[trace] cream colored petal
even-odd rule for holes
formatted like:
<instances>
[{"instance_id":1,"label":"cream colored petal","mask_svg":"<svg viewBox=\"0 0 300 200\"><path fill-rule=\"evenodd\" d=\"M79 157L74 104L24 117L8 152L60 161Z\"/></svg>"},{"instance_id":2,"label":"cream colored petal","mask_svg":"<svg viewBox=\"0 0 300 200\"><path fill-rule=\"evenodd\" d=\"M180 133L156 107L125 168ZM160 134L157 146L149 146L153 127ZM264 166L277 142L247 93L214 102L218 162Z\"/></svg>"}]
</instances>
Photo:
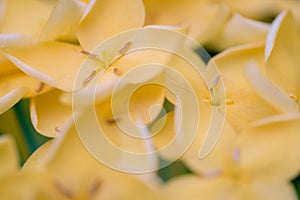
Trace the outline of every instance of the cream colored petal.
<instances>
[{"instance_id":1,"label":"cream colored petal","mask_svg":"<svg viewBox=\"0 0 300 200\"><path fill-rule=\"evenodd\" d=\"M50 137L54 137L68 130L69 126L72 124L73 114L71 106L64 105L60 102L60 98L61 92L57 90L52 90L52 91L35 97L31 99L30 106L31 121L35 129L40 133L46 136Z\"/></svg>"},{"instance_id":2,"label":"cream colored petal","mask_svg":"<svg viewBox=\"0 0 300 200\"><path fill-rule=\"evenodd\" d=\"M284 11L278 16L272 25L271 29L269 33L266 45L265 56L267 69L267 73L272 81L288 94L288 95L293 94L299 97L300 95L300 91L299 87L300 83L300 69L299 65L300 61L299 53L300 49L300 36L296 25L290 12Z\"/></svg>"},{"instance_id":3,"label":"cream colored petal","mask_svg":"<svg viewBox=\"0 0 300 200\"><path fill-rule=\"evenodd\" d=\"M34 170L41 169L46 170L47 174L55 178L61 191L63 191L73 197L87 199L93 198L98 199L118 199L122 200L137 199L157 199L160 197L144 184L128 174L118 172L105 166L95 159L86 149L82 144L75 129L71 129L71 131L66 134L62 134L37 150L27 162L23 170ZM39 168L31 168L32 165L39 165ZM107 152L108 155L111 152Z\"/></svg>"},{"instance_id":4,"label":"cream colored petal","mask_svg":"<svg viewBox=\"0 0 300 200\"><path fill-rule=\"evenodd\" d=\"M6 177L0 180L0 185L1 199L6 200L14 199L25 200L29 199L46 200L53 200L51 199L65 200L70 198L60 190L56 185L56 181L45 174L31 173L17 173Z\"/></svg>"},{"instance_id":5,"label":"cream colored petal","mask_svg":"<svg viewBox=\"0 0 300 200\"><path fill-rule=\"evenodd\" d=\"M298 200L297 195L295 190L291 184L289 183L283 183L261 182L252 182L250 183L245 183L239 184L237 192L235 192L234 197L231 199L238 200L242 200L240 199L247 200L280 200L284 199L291 200Z\"/></svg>"},{"instance_id":6,"label":"cream colored petal","mask_svg":"<svg viewBox=\"0 0 300 200\"><path fill-rule=\"evenodd\" d=\"M207 123L209 119L209 115L205 114L204 117L207 117L206 128L202 127L198 133L197 137L194 141L192 145L188 150L182 157L183 161L195 172L204 177L213 177L222 175L227 173L231 171L234 166L236 158L234 154L236 150L235 146L237 135L230 125L226 122L224 126L219 139L216 144L212 150L207 156L202 159L199 159L199 150L203 142L203 138L207 132L207 127L211 124Z\"/></svg>"},{"instance_id":7,"label":"cream colored petal","mask_svg":"<svg viewBox=\"0 0 300 200\"><path fill-rule=\"evenodd\" d=\"M293 102L291 98L278 88L266 79L266 77L261 74L255 63L249 63L249 66L245 68L246 74L246 76L248 80L259 95L265 100L275 107L278 111L285 112L290 112L297 111L297 105Z\"/></svg>"},{"instance_id":8,"label":"cream colored petal","mask_svg":"<svg viewBox=\"0 0 300 200\"><path fill-rule=\"evenodd\" d=\"M72 42L76 42L77 40L77 31L81 17L82 17L84 9L85 9L85 4L77 0L63 0L58 3L51 13L49 17L41 35L41 40L45 41L58 40L68 41Z\"/></svg>"},{"instance_id":9,"label":"cream colored petal","mask_svg":"<svg viewBox=\"0 0 300 200\"><path fill-rule=\"evenodd\" d=\"M24 97L27 91L27 89L25 88L15 88L6 93L1 95L0 100L0 114L4 113L6 111L12 107L20 100Z\"/></svg>"},{"instance_id":10,"label":"cream colored petal","mask_svg":"<svg viewBox=\"0 0 300 200\"><path fill-rule=\"evenodd\" d=\"M217 49L224 49L233 46L250 43L264 42L267 36L269 28L268 24L246 18L238 14L233 14L229 20L225 23L224 27L219 33L211 42L213 44L209 45Z\"/></svg>"},{"instance_id":11,"label":"cream colored petal","mask_svg":"<svg viewBox=\"0 0 300 200\"><path fill-rule=\"evenodd\" d=\"M141 0L134 0L130 1L122 0L103 0L101 1L91 1L89 6L92 6L91 10L87 14L85 18L81 21L78 32L78 37L81 44L86 50L92 50L97 45L101 42L115 34L120 33L124 31L143 26L144 22L144 16L145 14L143 4Z\"/></svg>"},{"instance_id":12,"label":"cream colored petal","mask_svg":"<svg viewBox=\"0 0 300 200\"><path fill-rule=\"evenodd\" d=\"M74 88L74 84L77 79L77 74L79 70L81 63L85 60L85 55L81 54L81 48L78 46L64 43L56 42L44 42L31 46L20 48L13 48L13 47L5 49L5 54L9 60L17 66L21 70L27 74L51 86L61 89L65 91L72 91L79 88ZM85 79L88 77L91 72L87 72L87 75L82 73L78 78L80 81L80 78ZM79 84L76 84L77 87L80 87Z\"/></svg>"},{"instance_id":13,"label":"cream colored petal","mask_svg":"<svg viewBox=\"0 0 300 200\"><path fill-rule=\"evenodd\" d=\"M235 191L233 187L233 184L231 180L224 178L203 179L197 176L191 175L184 175L170 180L162 189L162 193L167 200L186 200L184 199L195 200L203 199L212 200L219 200L217 199L232 200L232 195Z\"/></svg>"},{"instance_id":14,"label":"cream colored petal","mask_svg":"<svg viewBox=\"0 0 300 200\"><path fill-rule=\"evenodd\" d=\"M187 34L202 44L206 44L206 42L215 40L215 37L218 32L223 26L226 21L230 16L230 12L228 7L224 5L208 5L203 1L171 1L162 1L144 0L147 14L146 19L146 24L174 25L186 27L188 31Z\"/></svg>"},{"instance_id":15,"label":"cream colored petal","mask_svg":"<svg viewBox=\"0 0 300 200\"><path fill-rule=\"evenodd\" d=\"M241 157L240 164L243 173L251 178L261 180L269 180L276 181L289 180L297 175L300 169L300 162L298 150L300 138L299 129L299 124L300 117L298 113L290 113L272 117L256 122L253 127L243 131L239 138L238 144L240 149L240 153Z\"/></svg>"},{"instance_id":16,"label":"cream colored petal","mask_svg":"<svg viewBox=\"0 0 300 200\"><path fill-rule=\"evenodd\" d=\"M2 21L0 25L0 33L19 33L33 36L38 37L42 30L52 10L58 1L57 0L51 1L45 1L27 0L23 1L13 0L4 0L4 15Z\"/></svg>"},{"instance_id":17,"label":"cream colored petal","mask_svg":"<svg viewBox=\"0 0 300 200\"><path fill-rule=\"evenodd\" d=\"M21 99L24 97L31 97L44 92L49 91L50 87L45 85L39 81L32 78L17 70L17 72L9 74L5 76L5 75L1 78L0 85L0 113L2 113L6 111L6 110L10 108Z\"/></svg>"},{"instance_id":18,"label":"cream colored petal","mask_svg":"<svg viewBox=\"0 0 300 200\"><path fill-rule=\"evenodd\" d=\"M166 199L175 200L181 200L188 199L192 200L205 199L213 200L217 199L240 200L270 200L274 199L278 200L285 199L292 200L296 200L297 196L295 191L292 185L285 183L259 182L239 182L239 180L233 180L226 178L218 178L204 179L196 176L190 175L186 175L184 176L180 176L168 182L162 189L163 194Z\"/></svg>"},{"instance_id":19,"label":"cream colored petal","mask_svg":"<svg viewBox=\"0 0 300 200\"><path fill-rule=\"evenodd\" d=\"M274 0L265 0L263 4L260 0L254 0L250 1L246 0L235 1L229 0L217 0L217 2L226 4L234 11L238 13L240 13L244 16L254 19L260 19L258 20L264 19L271 16L276 15L277 12L278 14L278 7Z\"/></svg>"},{"instance_id":20,"label":"cream colored petal","mask_svg":"<svg viewBox=\"0 0 300 200\"><path fill-rule=\"evenodd\" d=\"M263 52L264 50L264 45L249 45L241 47L237 47L229 49L218 55L213 58L212 60L220 70L221 76L224 81L227 101L226 109L228 122L238 131L245 127L249 125L249 122L265 117L273 115L279 113L272 106L258 95L254 89L247 80L245 70L247 66L248 68L250 62L255 62L258 68L263 74L265 73L264 56Z\"/></svg>"},{"instance_id":21,"label":"cream colored petal","mask_svg":"<svg viewBox=\"0 0 300 200\"><path fill-rule=\"evenodd\" d=\"M19 159L16 145L15 144L12 137L8 135L4 135L0 137L0 159L1 163L0 168L0 179L6 176L8 176L17 171L19 167Z\"/></svg>"}]
</instances>

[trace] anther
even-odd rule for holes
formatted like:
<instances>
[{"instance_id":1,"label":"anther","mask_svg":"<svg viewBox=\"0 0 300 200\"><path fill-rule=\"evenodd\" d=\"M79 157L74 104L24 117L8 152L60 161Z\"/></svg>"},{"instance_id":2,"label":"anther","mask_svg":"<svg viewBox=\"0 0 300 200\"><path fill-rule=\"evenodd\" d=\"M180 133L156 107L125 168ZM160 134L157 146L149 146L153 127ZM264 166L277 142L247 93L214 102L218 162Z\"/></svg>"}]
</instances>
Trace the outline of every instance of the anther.
<instances>
[{"instance_id":1,"label":"anther","mask_svg":"<svg viewBox=\"0 0 300 200\"><path fill-rule=\"evenodd\" d=\"M88 56L90 58L92 58L97 59L97 55L95 54L93 54L87 51L83 50L82 49L81 53Z\"/></svg>"},{"instance_id":2,"label":"anther","mask_svg":"<svg viewBox=\"0 0 300 200\"><path fill-rule=\"evenodd\" d=\"M74 196L72 192L60 183L61 182L56 181L54 184L58 191L60 192L65 196L70 199L74 197L72 196Z\"/></svg>"},{"instance_id":3,"label":"anther","mask_svg":"<svg viewBox=\"0 0 300 200\"><path fill-rule=\"evenodd\" d=\"M89 76L83 81L83 84L86 85L88 83L96 76L97 72L96 70L93 70Z\"/></svg>"},{"instance_id":4,"label":"anther","mask_svg":"<svg viewBox=\"0 0 300 200\"><path fill-rule=\"evenodd\" d=\"M63 131L57 126L55 127L55 131L59 133Z\"/></svg>"},{"instance_id":5,"label":"anther","mask_svg":"<svg viewBox=\"0 0 300 200\"><path fill-rule=\"evenodd\" d=\"M235 148L232 153L232 157L234 162L237 163L239 163L240 159L240 149L239 148Z\"/></svg>"},{"instance_id":6,"label":"anther","mask_svg":"<svg viewBox=\"0 0 300 200\"><path fill-rule=\"evenodd\" d=\"M35 91L38 93L42 91L45 85L43 82L40 82L40 83L36 89Z\"/></svg>"},{"instance_id":7,"label":"anther","mask_svg":"<svg viewBox=\"0 0 300 200\"><path fill-rule=\"evenodd\" d=\"M101 186L101 182L98 180L96 180L92 185L89 191L89 195L92 197L97 194L97 193L99 190Z\"/></svg>"},{"instance_id":8,"label":"anther","mask_svg":"<svg viewBox=\"0 0 300 200\"><path fill-rule=\"evenodd\" d=\"M121 75L121 71L117 68L115 67L111 67L112 72L116 75L119 76Z\"/></svg>"},{"instance_id":9,"label":"anther","mask_svg":"<svg viewBox=\"0 0 300 200\"><path fill-rule=\"evenodd\" d=\"M120 54L122 55L126 53L131 46L132 44L132 42L127 42L119 51Z\"/></svg>"},{"instance_id":10,"label":"anther","mask_svg":"<svg viewBox=\"0 0 300 200\"><path fill-rule=\"evenodd\" d=\"M121 119L115 118L117 119L108 119L105 121L109 124L113 124L119 121Z\"/></svg>"}]
</instances>

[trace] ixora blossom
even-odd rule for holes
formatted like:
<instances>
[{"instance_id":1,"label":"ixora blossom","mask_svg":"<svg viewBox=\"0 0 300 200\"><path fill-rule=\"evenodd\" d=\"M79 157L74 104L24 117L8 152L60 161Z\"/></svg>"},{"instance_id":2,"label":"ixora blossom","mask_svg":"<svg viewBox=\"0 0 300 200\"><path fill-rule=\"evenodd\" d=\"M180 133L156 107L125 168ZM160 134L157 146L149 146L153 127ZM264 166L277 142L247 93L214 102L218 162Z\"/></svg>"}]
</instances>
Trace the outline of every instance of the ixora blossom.
<instances>
[{"instance_id":1,"label":"ixora blossom","mask_svg":"<svg viewBox=\"0 0 300 200\"><path fill-rule=\"evenodd\" d=\"M129 174L122 173L106 167L101 164L93 157L92 157L82 145L74 126L70 131L57 137L40 147L28 160L22 169L22 172L37 172L46 173L55 180L52 183L61 194L67 199L147 199L161 199L160 195L153 190L144 183L133 176Z\"/></svg>"},{"instance_id":2,"label":"ixora blossom","mask_svg":"<svg viewBox=\"0 0 300 200\"><path fill-rule=\"evenodd\" d=\"M56 48L55 52L60 54L58 46L65 49L71 49L68 53L64 52L66 56L74 56L73 60L68 63L68 59L64 60L63 68L69 68L75 63L74 59L81 58L75 51L80 51L79 48L71 45L56 43L51 44L43 43L39 46L35 44L39 41L43 41L46 39L54 39L54 34L48 30L53 30L53 24L61 11L62 7L68 7L68 9L73 11L72 17L68 16L63 17L67 21L63 21L69 25L55 23L56 28L65 28L55 35L59 39L65 39L74 40L71 33L75 24L69 23L70 21L78 18L79 13L82 13L84 4L74 1L61 1L57 5L58 1L36 1L30 0L21 2L13 0L11 1L1 1L0 38L0 44L1 50L0 55L1 73L0 71L1 81L1 94L0 113L4 112L12 106L22 98L31 97L44 92L49 91L50 87L45 84L46 83L50 85L59 87L62 83L67 86L62 88L68 88L66 81L62 79L67 73L62 70L53 70L53 66L62 66L62 63L58 63L59 58L55 59L46 56L43 48L47 48L50 51ZM24 58L24 62L17 61L8 54L9 49L24 49L19 52ZM29 68L25 62L34 63L39 67L35 68ZM44 60L44 63L36 63L38 59ZM50 79L48 75L53 75ZM57 83L57 79L60 79L59 83ZM53 62L51 66L50 61Z\"/></svg>"},{"instance_id":3,"label":"ixora blossom","mask_svg":"<svg viewBox=\"0 0 300 200\"><path fill-rule=\"evenodd\" d=\"M151 189L144 183L132 176L127 174L123 174L105 167L98 162L83 148L77 135L74 129L68 133L45 144L36 151L27 161L23 167L19 170L18 154L13 141L11 137L5 135L0 137L0 157L1 161L0 174L0 189L2 200L19 199L56 199L60 200L67 199L136 199L144 198L149 199L161 199L158 194Z\"/></svg>"},{"instance_id":4,"label":"ixora blossom","mask_svg":"<svg viewBox=\"0 0 300 200\"><path fill-rule=\"evenodd\" d=\"M125 55L126 51L131 45L120 46L120 52L121 58L115 61L111 60L110 49L101 55L95 55L91 53L96 46L113 35L130 29L142 27L144 24L144 17L145 13L142 1L136 0L128 2L123 0L109 1L90 1L88 5L75 0L70 1L60 1L52 11L45 24L39 40L34 40L32 44L19 47L11 47L3 48L5 56L21 70L33 77L53 87L65 92L74 92L87 85L97 73L105 72L103 80L103 86L100 90L102 100L109 98L115 83L128 71L135 66L150 60L159 63L164 63L165 56L157 56L157 54L162 54L149 51L141 52L137 52L129 55ZM64 112L64 108L57 112L59 106L50 102L41 96L32 101L32 108L33 124L38 131L49 136L54 136L63 129L65 122L69 121L72 117L69 112ZM162 104L163 100L163 88L154 86L151 91L156 95L144 95L152 102ZM81 65L86 59L90 59L93 64L85 69L78 75ZM45 95L48 97L58 95L60 91L54 90ZM45 112L47 106L53 113L56 117L50 116L52 112ZM34 103L42 99L45 105L36 104ZM75 81L81 82L81 85L75 84ZM157 76L157 73L152 73L153 77ZM77 42L81 45L73 44ZM41 114L37 114L41 109Z\"/></svg>"},{"instance_id":5,"label":"ixora blossom","mask_svg":"<svg viewBox=\"0 0 300 200\"><path fill-rule=\"evenodd\" d=\"M58 191L53 183L54 179L44 173L34 172L24 172L20 171L19 166L19 162L17 149L12 138L8 135L4 135L0 137L0 158L1 162L0 171L0 186L1 198L5 200L16 199L60 199L65 199L63 195Z\"/></svg>"},{"instance_id":6,"label":"ixora blossom","mask_svg":"<svg viewBox=\"0 0 300 200\"><path fill-rule=\"evenodd\" d=\"M289 181L299 173L300 165L299 154L297 150L300 137L299 132L299 113L289 113L268 118L255 122L251 128L245 129L238 135L229 123L225 124L221 137L214 149L204 160L197 160L198 155L199 137L195 142L192 147L183 157L186 163L195 173L194 175L183 175L167 182L162 191L166 199L197 199L201 198L209 200L220 199L240 200L241 199L263 200L274 199L283 199L296 200L297 196L295 191Z\"/></svg>"},{"instance_id":7,"label":"ixora blossom","mask_svg":"<svg viewBox=\"0 0 300 200\"><path fill-rule=\"evenodd\" d=\"M234 47L228 49L214 57L208 65L212 64L217 65L219 69L226 88L227 119L232 126L238 131L249 125L253 121L262 118L287 112L297 111L298 109L299 77L297 77L299 69L296 53L299 48L299 35L290 13L286 11L280 14L273 23L269 32L265 43L260 43ZM288 79L290 81L283 81Z\"/></svg>"},{"instance_id":8,"label":"ixora blossom","mask_svg":"<svg viewBox=\"0 0 300 200\"><path fill-rule=\"evenodd\" d=\"M228 5L216 2L212 4L208 1L197 1L193 0L187 1L157 1L145 0L145 7L147 12L146 23L151 24L163 24L178 25L187 28L187 34L199 42L200 44L215 50L222 50L231 46L262 41L265 39L270 25L244 17L234 10L232 11Z\"/></svg>"}]
</instances>

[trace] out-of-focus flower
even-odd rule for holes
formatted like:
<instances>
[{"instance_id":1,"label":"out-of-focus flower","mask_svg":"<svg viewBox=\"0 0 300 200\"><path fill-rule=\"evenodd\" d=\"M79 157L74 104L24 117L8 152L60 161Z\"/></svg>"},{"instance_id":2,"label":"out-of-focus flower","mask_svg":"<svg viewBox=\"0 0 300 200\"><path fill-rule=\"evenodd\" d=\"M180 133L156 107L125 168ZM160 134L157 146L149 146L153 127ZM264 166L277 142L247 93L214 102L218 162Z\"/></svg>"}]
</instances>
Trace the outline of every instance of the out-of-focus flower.
<instances>
[{"instance_id":1,"label":"out-of-focus flower","mask_svg":"<svg viewBox=\"0 0 300 200\"><path fill-rule=\"evenodd\" d=\"M109 98L115 85L122 77L122 76L135 67L145 63L153 62L164 63L167 56L162 52L156 52L149 50L138 52L134 52L126 55L126 51L130 49L130 45L133 41L120 52L120 58L114 61L113 58L114 55L110 55L111 49L108 49L100 55L93 54L92 51L97 45L115 34L134 28L142 27L144 23L144 10L142 2L138 0L129 2L120 0L114 1L91 1L87 7L79 24L78 31L78 40L83 48L81 55L74 59L70 58L76 55L70 55L66 58L64 56L70 48L63 49L58 46L53 46L54 42L49 42L46 44L52 44L54 53L50 53L49 46L40 43L36 51L51 57L54 56L57 61L64 63L64 60L69 59L72 63L73 69L66 67L63 69L67 75L57 74L55 76L59 77L59 85L52 84L57 88L66 91L70 91L85 87L78 92L82 95L82 99L93 96L94 89L86 87L93 79L97 73L104 73L96 92L97 100L99 103L99 107L101 107L101 102ZM33 124L39 132L48 136L54 136L58 133L63 131L72 117L71 107L59 103L58 95L61 93L57 91L53 91L48 94L33 99L31 106ZM153 86L139 91L131 103L136 106L130 106L135 121L138 116L145 123L149 123L148 109L154 104L162 104L164 99L164 91L162 87ZM28 69L37 66L43 66L44 59L39 59L44 56L35 57L32 53L33 46L30 51L24 58L24 53L29 51L17 49L13 53L20 55L23 59L27 58L31 60L36 59L30 65L28 62ZM94 63L86 69L86 74L80 74L77 81L82 83L80 87L74 88L74 79L79 70L79 65L76 59L82 59L82 56ZM147 76L139 76L140 82L154 79L162 73L148 71ZM63 103L68 105L72 105L72 93L67 94L61 94ZM51 66L55 63L51 62L46 63L51 72L56 73ZM56 104L46 102L46 98L56 99ZM46 103L48 108L52 107L51 112L46 111L45 107ZM130 87L135 84L134 81L129 83ZM73 49L73 52L81 52ZM56 67L61 66L57 62ZM108 108L100 108L104 110Z\"/></svg>"},{"instance_id":2,"label":"out-of-focus flower","mask_svg":"<svg viewBox=\"0 0 300 200\"><path fill-rule=\"evenodd\" d=\"M161 199L158 193L149 188L146 184L140 181L133 176L124 173L118 172L105 166L98 162L95 158L91 156L83 146L75 129L74 126L69 132L60 135L51 141L48 142L38 149L28 160L25 164L22 170L24 172L42 172L47 174L55 180L53 184L60 193L67 199L147 199ZM111 152L107 152L109 155Z\"/></svg>"},{"instance_id":3,"label":"out-of-focus flower","mask_svg":"<svg viewBox=\"0 0 300 200\"><path fill-rule=\"evenodd\" d=\"M30 0L21 2L13 0L11 1L1 1L0 36L0 42L1 52L0 58L1 70L0 74L1 78L1 94L0 113L4 112L12 106L22 98L30 97L47 91L51 88L43 83L46 83L55 86L60 84L54 83L58 80L52 80L53 77L49 78L48 74L56 75L60 72L53 69L53 65L47 64L49 62L55 63L54 59L49 56L51 53L51 47L56 46L61 46L58 44L50 46L46 44L40 45L48 48L48 55L43 54L43 48L38 48L36 43L42 38L42 40L54 34L48 30L57 30L60 28L59 36L69 36L73 26L69 24L70 20L70 16L65 17L63 21L69 25L66 26L61 23L55 23L55 19L61 14L57 13L65 6L69 7L73 12L71 20L75 21L79 11L76 11L75 6L79 10L83 5L76 4L76 1L60 1L59 5L57 1L34 1ZM23 56L24 62L14 59L8 52L14 49L21 49L18 53ZM45 62L37 63L38 69L30 68L25 64L34 62L39 59ZM62 74L58 75L59 81L64 83ZM53 22L57 28L53 26ZM70 53L65 55L67 57ZM64 32L62 26L64 26ZM64 62L66 63L67 58Z\"/></svg>"},{"instance_id":4,"label":"out-of-focus flower","mask_svg":"<svg viewBox=\"0 0 300 200\"><path fill-rule=\"evenodd\" d=\"M185 1L152 1L144 0L147 14L146 17L147 23L152 24L165 24L182 26L187 28L187 34L199 42L200 44L215 50L222 50L231 46L262 41L265 39L269 28L268 24L263 23L252 19L246 18L235 11L232 12L230 7L225 4L212 4L211 1L199 1L195 0ZM213 3L219 3L214 1Z\"/></svg>"},{"instance_id":5,"label":"out-of-focus flower","mask_svg":"<svg viewBox=\"0 0 300 200\"><path fill-rule=\"evenodd\" d=\"M201 143L201 134L198 135L192 147L183 157L186 163L197 175L184 175L168 182L163 190L166 198L173 199L197 199L201 198L208 199L259 199L263 200L268 199L297 199L295 190L288 182L299 173L300 166L299 153L297 153L298 143L300 135L298 134L299 126L299 113L289 113L268 118L255 122L251 128L245 129L238 135L229 124L225 124L221 137L214 149L207 157L202 160L198 159L199 146Z\"/></svg>"},{"instance_id":6,"label":"out-of-focus flower","mask_svg":"<svg viewBox=\"0 0 300 200\"><path fill-rule=\"evenodd\" d=\"M59 199L57 200L64 199L62 194L60 194L53 183L54 180L46 174L35 172L24 172L20 171L19 166L18 153L12 138L8 135L4 135L0 137L0 159L1 163L0 170L0 185L1 199L5 200L18 199L22 200L25 199Z\"/></svg>"},{"instance_id":7,"label":"out-of-focus flower","mask_svg":"<svg viewBox=\"0 0 300 200\"><path fill-rule=\"evenodd\" d=\"M212 64L218 66L221 73L226 88L227 102L227 118L233 127L238 131L249 125L252 121L278 114L288 112L292 112L297 110L297 97L299 82L297 75L298 66L297 65L298 62L296 54L299 44L299 36L295 24L293 24L291 15L283 11L273 23L268 35L266 44L259 43L245 46L241 46L228 49L214 57L208 65ZM277 84L280 88L275 88ZM288 77L289 81L285 81Z\"/></svg>"}]
</instances>

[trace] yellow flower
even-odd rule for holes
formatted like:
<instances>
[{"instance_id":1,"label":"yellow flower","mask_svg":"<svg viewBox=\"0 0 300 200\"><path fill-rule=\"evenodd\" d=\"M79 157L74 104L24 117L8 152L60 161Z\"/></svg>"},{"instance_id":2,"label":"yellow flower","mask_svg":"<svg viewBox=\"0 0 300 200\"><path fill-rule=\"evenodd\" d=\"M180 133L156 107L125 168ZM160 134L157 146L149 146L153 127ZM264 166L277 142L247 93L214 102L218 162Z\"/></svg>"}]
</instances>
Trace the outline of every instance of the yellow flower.
<instances>
[{"instance_id":1,"label":"yellow flower","mask_svg":"<svg viewBox=\"0 0 300 200\"><path fill-rule=\"evenodd\" d=\"M0 170L0 185L1 199L5 200L18 199L22 200L23 199L33 198L34 199L64 199L63 197L56 188L53 184L53 179L46 174L35 172L24 172L20 171L19 166L18 153L12 138L8 135L4 135L0 137L0 159L1 163Z\"/></svg>"},{"instance_id":2,"label":"yellow flower","mask_svg":"<svg viewBox=\"0 0 300 200\"><path fill-rule=\"evenodd\" d=\"M298 106L297 96L299 92L298 88L299 84L298 69L297 65L298 61L297 52L300 47L299 36L295 25L292 21L291 15L287 12L282 12L274 22L268 34L266 44L260 43L244 46L240 46L228 49L214 57L208 65L216 65L219 69L225 85L227 102L226 111L227 109L227 119L230 123L237 131L241 130L255 120L274 115L283 113L296 111Z\"/></svg>"},{"instance_id":3,"label":"yellow flower","mask_svg":"<svg viewBox=\"0 0 300 200\"><path fill-rule=\"evenodd\" d=\"M147 14L146 17L146 24L162 24L177 25L186 27L187 31L187 34L196 40L202 45L214 50L222 50L231 46L248 43L263 41L267 34L270 25L244 17L243 18L243 13L236 12L236 10L231 11L231 3L235 3L232 1L217 2L192 0L186 1L179 0L173 1L166 0L162 1L144 0ZM249 1L250 5L253 1Z\"/></svg>"},{"instance_id":4,"label":"yellow flower","mask_svg":"<svg viewBox=\"0 0 300 200\"><path fill-rule=\"evenodd\" d=\"M201 160L198 159L199 146L201 143L201 133L195 140L193 145L183 157L184 161L197 175L188 175L175 178L166 184L163 190L165 197L171 199L197 199L201 198L209 200L218 199L250 199L254 200L277 199L297 199L296 193L289 181L298 174L300 167L300 163L298 147L300 136L298 132L300 119L298 113L289 113L268 118L255 122L251 128L245 129L238 135L228 123L225 126L220 139L212 152L205 158Z\"/></svg>"},{"instance_id":5,"label":"yellow flower","mask_svg":"<svg viewBox=\"0 0 300 200\"><path fill-rule=\"evenodd\" d=\"M48 59L42 56L39 48L30 48L36 42L32 41L39 37L43 38L50 34L48 30L52 28L54 19L60 13L56 14L61 8L63 6L69 6L75 4L75 1L62 1L58 6L56 1L46 2L48 1L37 1L29 0L20 2L13 0L11 1L4 1L0 4L4 6L1 14L0 27L0 44L1 48L0 57L1 72L0 70L1 81L0 85L1 89L0 100L0 114L4 112L11 107L23 97L27 98L47 91L51 88L43 83L51 83L56 82L49 79L46 75L41 73L42 71L36 71L32 68L28 68L25 64L19 62L8 54L9 49L13 49L25 48L27 52L23 52L25 63L29 58L27 56L32 53L32 59ZM48 82L43 80L48 78ZM63 35L68 33L62 32ZM74 15L73 18L77 18ZM25 47L31 46L28 48Z\"/></svg>"},{"instance_id":6,"label":"yellow flower","mask_svg":"<svg viewBox=\"0 0 300 200\"><path fill-rule=\"evenodd\" d=\"M161 197L144 183L140 181L130 174L122 173L103 165L99 162L84 148L74 127L69 132L60 135L54 139L48 142L38 149L28 160L25 164L22 170L24 172L42 172L47 174L52 177L55 181L52 183L61 194L67 199L121 199L119 200L126 199L161 199Z\"/></svg>"}]
</instances>

